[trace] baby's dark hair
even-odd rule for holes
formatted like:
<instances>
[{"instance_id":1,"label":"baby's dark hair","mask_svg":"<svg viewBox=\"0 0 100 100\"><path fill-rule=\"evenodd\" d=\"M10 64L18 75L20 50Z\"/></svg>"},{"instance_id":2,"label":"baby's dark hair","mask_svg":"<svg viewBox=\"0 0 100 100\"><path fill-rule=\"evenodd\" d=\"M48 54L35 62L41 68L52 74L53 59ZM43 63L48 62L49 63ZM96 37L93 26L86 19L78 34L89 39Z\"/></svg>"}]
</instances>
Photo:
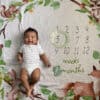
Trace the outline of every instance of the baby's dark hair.
<instances>
[{"instance_id":1,"label":"baby's dark hair","mask_svg":"<svg viewBox=\"0 0 100 100\"><path fill-rule=\"evenodd\" d=\"M38 40L38 31L35 29L30 27L28 28L24 31L24 36L29 32L35 32Z\"/></svg>"}]
</instances>

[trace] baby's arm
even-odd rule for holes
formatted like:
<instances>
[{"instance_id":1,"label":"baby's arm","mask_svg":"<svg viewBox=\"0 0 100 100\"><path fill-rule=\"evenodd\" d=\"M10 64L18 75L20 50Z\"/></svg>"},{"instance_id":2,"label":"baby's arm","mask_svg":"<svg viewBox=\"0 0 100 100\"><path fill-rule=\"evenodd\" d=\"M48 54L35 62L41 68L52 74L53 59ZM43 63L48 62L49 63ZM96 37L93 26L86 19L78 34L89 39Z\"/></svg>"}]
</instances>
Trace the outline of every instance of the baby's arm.
<instances>
[{"instance_id":1,"label":"baby's arm","mask_svg":"<svg viewBox=\"0 0 100 100\"><path fill-rule=\"evenodd\" d=\"M51 65L51 64L45 53L44 53L40 55L40 58L46 66L50 67Z\"/></svg>"},{"instance_id":2,"label":"baby's arm","mask_svg":"<svg viewBox=\"0 0 100 100\"><path fill-rule=\"evenodd\" d=\"M41 47L39 43L38 45L39 49L40 58L46 66L50 67L51 65L50 61L49 60Z\"/></svg>"},{"instance_id":3,"label":"baby's arm","mask_svg":"<svg viewBox=\"0 0 100 100\"><path fill-rule=\"evenodd\" d=\"M23 59L23 57L22 53L18 52L17 57L19 63L22 63Z\"/></svg>"}]
</instances>

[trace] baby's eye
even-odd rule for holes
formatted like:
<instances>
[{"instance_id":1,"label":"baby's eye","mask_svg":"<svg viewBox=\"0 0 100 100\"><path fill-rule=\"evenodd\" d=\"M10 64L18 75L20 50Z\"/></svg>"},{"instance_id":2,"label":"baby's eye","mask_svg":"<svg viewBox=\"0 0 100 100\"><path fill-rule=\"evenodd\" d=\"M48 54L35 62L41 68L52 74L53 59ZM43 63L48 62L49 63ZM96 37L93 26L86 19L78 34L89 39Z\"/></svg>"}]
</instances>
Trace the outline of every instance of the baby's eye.
<instances>
[{"instance_id":1,"label":"baby's eye","mask_svg":"<svg viewBox=\"0 0 100 100\"><path fill-rule=\"evenodd\" d=\"M35 36L31 37L34 38L34 37Z\"/></svg>"},{"instance_id":2,"label":"baby's eye","mask_svg":"<svg viewBox=\"0 0 100 100\"><path fill-rule=\"evenodd\" d=\"M24 37L25 40L28 38Z\"/></svg>"}]
</instances>

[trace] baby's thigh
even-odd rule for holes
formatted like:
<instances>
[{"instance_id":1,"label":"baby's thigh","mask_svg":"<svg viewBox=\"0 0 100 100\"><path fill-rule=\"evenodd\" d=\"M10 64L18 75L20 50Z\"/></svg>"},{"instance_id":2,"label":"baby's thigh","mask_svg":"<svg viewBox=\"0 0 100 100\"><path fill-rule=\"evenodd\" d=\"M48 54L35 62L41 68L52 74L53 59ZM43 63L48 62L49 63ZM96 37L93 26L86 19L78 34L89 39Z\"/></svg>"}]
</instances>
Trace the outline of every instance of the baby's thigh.
<instances>
[{"instance_id":1,"label":"baby's thigh","mask_svg":"<svg viewBox=\"0 0 100 100\"><path fill-rule=\"evenodd\" d=\"M40 74L41 74L40 68L36 68L36 70L35 68L31 75L31 78L34 79L39 79L40 78Z\"/></svg>"},{"instance_id":2,"label":"baby's thigh","mask_svg":"<svg viewBox=\"0 0 100 100\"><path fill-rule=\"evenodd\" d=\"M25 68L21 68L20 75L21 79L23 78L27 79L25 78L28 78L28 72Z\"/></svg>"}]
</instances>

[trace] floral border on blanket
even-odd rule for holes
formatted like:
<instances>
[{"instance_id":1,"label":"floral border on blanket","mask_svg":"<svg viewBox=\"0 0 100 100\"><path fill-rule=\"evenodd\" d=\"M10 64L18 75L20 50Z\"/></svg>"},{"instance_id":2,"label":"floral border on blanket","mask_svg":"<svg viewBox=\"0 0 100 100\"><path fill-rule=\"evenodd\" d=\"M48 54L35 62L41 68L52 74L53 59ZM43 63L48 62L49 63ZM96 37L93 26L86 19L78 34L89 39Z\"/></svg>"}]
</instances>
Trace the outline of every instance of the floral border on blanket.
<instances>
[{"instance_id":1,"label":"floral border on blanket","mask_svg":"<svg viewBox=\"0 0 100 100\"><path fill-rule=\"evenodd\" d=\"M13 22L13 19L14 21L17 17L19 21L19 31L20 29L20 23L22 19L23 14L28 13L26 12L30 13L28 12L32 13L36 6L42 6L46 7L49 6L53 8L54 9L56 9L60 7L60 0L59 1L55 0L24 0L20 1L12 1L8 4L10 5L5 6L7 5L1 5L0 8L0 17L1 15L0 20L0 36L2 33L5 39L6 37L5 31L7 26L9 22ZM26 8L22 10L25 10L21 12L21 10L24 5L25 7Z\"/></svg>"},{"instance_id":2,"label":"floral border on blanket","mask_svg":"<svg viewBox=\"0 0 100 100\"><path fill-rule=\"evenodd\" d=\"M21 94L25 95L26 94L25 90L22 85L19 78L17 77L16 72L14 69L11 69L9 72L6 67L6 63L3 59L2 57L3 53L3 48L10 48L12 43L12 41L10 40L5 40L4 44L0 44L0 95L2 99L3 100L5 99L5 95L8 99L9 100L21 100ZM6 32L5 34L6 27L10 21L11 22L17 18L19 19L19 26L22 19L23 14L20 12L21 8L25 5L27 5L25 9L24 10L24 14L27 13L32 13L36 5L40 6L41 5L45 6L50 6L56 9L60 7L60 1L48 0L36 0L38 1L30 0L24 0L20 2L14 1L10 2L9 6L1 5L0 10L0 16L1 14L0 23L0 36L2 33L5 39L6 37ZM48 99L49 100L73 100L75 96L74 90L72 90L77 84L78 83L73 83L69 82L71 83L66 83L66 85L63 89L63 86L61 90L62 91L66 94L65 95L64 97L59 97L56 93L49 89L45 86L41 86L40 89L40 93L38 94L34 94L32 93L30 97L31 100L34 100L34 98L39 98L41 100L47 100L41 95L45 95ZM76 10L83 13L86 13L90 14L88 16L91 22L93 23L100 29L99 21L98 17L93 16L89 11L88 9L90 6L90 2L87 0L82 0L82 4L74 0L70 0L73 2L74 2L80 6L81 8L80 10ZM59 76L62 72L66 72L65 70L61 69L62 68L58 65L56 66L54 66L53 69L54 76ZM93 53L93 58L96 60L100 60L100 52L99 52L95 50ZM4 82L7 83L11 88L8 93L5 91L5 87L2 86L3 81ZM81 98L83 98L83 100L90 100L92 99L91 96L86 96ZM96 71L96 69L94 65L93 68L93 74L91 71L91 75L94 75L94 72L97 75L95 71ZM89 84L90 88L92 83ZM84 86L84 83L82 83L83 85L81 86ZM67 87L69 91L65 91L67 90ZM98 35L99 36L100 38L100 35ZM89 0L91 1L93 0ZM20 31L20 28L19 29Z\"/></svg>"},{"instance_id":3,"label":"floral border on blanket","mask_svg":"<svg viewBox=\"0 0 100 100\"><path fill-rule=\"evenodd\" d=\"M76 11L81 12L79 13L87 14L88 18L89 18L89 22L90 24L94 24L96 26L97 30L99 30L100 32L100 1L98 0L69 0L74 3L80 7L80 9L76 9ZM99 35L100 35L100 34L99 33Z\"/></svg>"}]
</instances>

